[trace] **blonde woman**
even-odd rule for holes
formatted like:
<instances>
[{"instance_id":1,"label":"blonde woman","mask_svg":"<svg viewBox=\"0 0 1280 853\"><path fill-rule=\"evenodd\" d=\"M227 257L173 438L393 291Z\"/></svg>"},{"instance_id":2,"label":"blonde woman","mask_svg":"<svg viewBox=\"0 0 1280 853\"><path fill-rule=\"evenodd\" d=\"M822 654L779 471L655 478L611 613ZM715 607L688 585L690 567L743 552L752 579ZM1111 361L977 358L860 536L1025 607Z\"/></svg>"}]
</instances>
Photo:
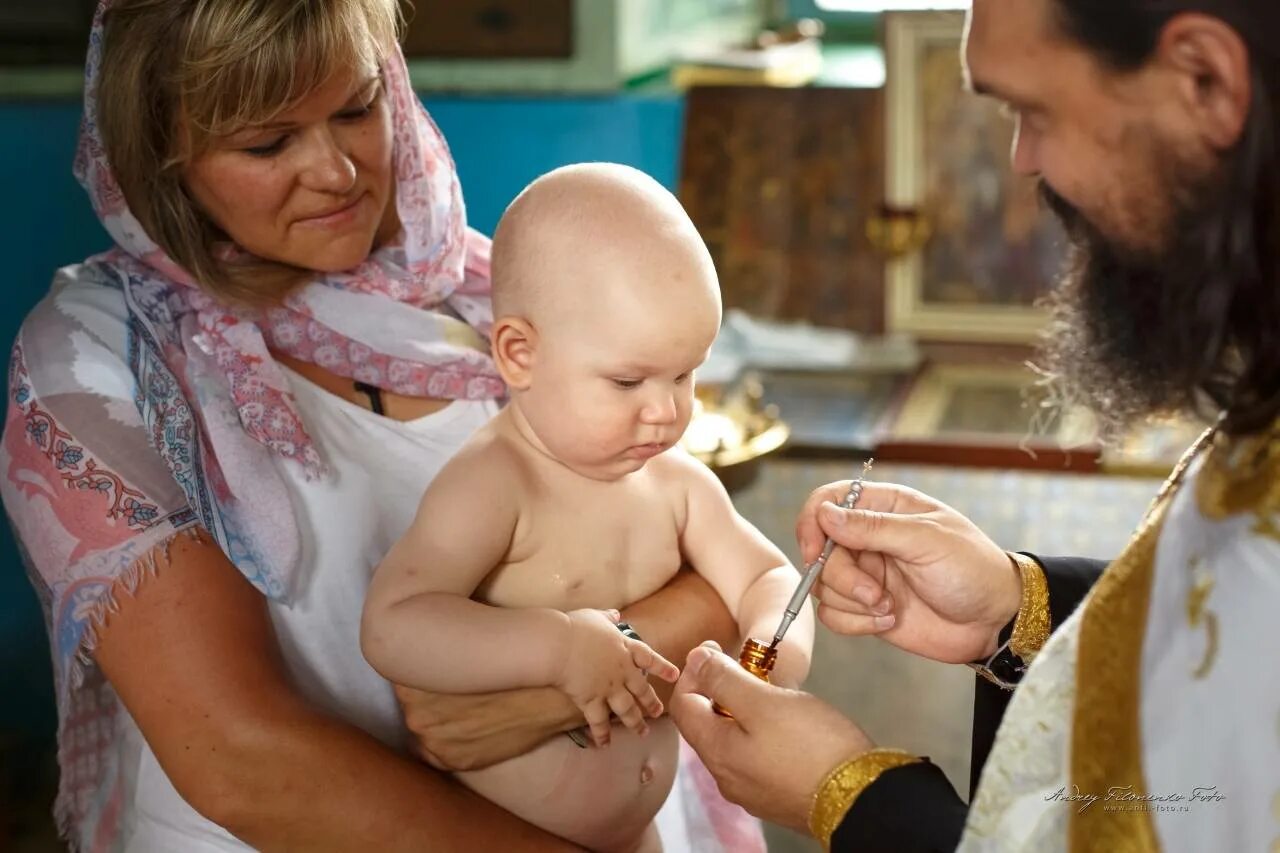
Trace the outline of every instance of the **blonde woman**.
<instances>
[{"instance_id":1,"label":"blonde woman","mask_svg":"<svg viewBox=\"0 0 1280 853\"><path fill-rule=\"evenodd\" d=\"M409 753L447 769L471 769L510 758L584 723L568 699L552 689L452 698L396 691L366 665L357 646L360 611L371 569L406 528L426 485L455 450L497 410L504 389L488 356L488 240L466 228L459 186L447 147L411 90L399 49L395 0L118 0L98 8L87 61L85 112L76 169L116 247L62 271L22 328L11 359L9 408L0 453L0 489L46 612L55 660L62 779L56 809L61 829L74 849L148 851L309 850L552 850L570 847L467 792ZM663 656L679 659L705 635L732 635L730 616L704 581L684 576L623 614ZM721 801L700 765L688 765L684 786L701 792L671 805L665 828L670 849L760 848L759 829Z\"/></svg>"}]
</instances>

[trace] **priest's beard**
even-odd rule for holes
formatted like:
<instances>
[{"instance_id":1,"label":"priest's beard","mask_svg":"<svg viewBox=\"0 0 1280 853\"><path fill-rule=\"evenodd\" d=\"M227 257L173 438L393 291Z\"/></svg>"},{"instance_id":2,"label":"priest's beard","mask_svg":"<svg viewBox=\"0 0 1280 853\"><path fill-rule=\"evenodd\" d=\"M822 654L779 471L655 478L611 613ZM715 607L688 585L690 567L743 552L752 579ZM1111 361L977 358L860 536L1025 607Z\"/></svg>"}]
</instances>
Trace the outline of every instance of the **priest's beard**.
<instances>
[{"instance_id":1,"label":"priest's beard","mask_svg":"<svg viewBox=\"0 0 1280 853\"><path fill-rule=\"evenodd\" d=\"M1129 221L1163 220L1165 227L1146 242L1150 248L1137 248L1105 233L1043 181L1040 188L1044 202L1063 221L1070 243L1068 265L1048 301L1051 318L1039 359L1053 401L1063 406L1082 404L1096 413L1103 439L1114 439L1128 426L1151 415L1189 411L1197 405L1199 388L1222 354L1225 321L1232 289L1223 265L1222 241L1228 212L1217 169L1209 176L1185 163L1169 164L1157 185L1168 197L1163 217L1157 209Z\"/></svg>"}]
</instances>

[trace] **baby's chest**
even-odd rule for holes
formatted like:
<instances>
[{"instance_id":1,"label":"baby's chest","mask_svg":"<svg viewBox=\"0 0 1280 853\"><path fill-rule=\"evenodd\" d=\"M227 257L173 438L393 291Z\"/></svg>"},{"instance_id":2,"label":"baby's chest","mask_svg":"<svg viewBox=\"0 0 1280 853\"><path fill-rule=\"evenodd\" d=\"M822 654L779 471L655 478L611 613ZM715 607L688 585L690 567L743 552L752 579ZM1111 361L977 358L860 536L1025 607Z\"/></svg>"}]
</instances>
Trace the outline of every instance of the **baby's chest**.
<instances>
[{"instance_id":1,"label":"baby's chest","mask_svg":"<svg viewBox=\"0 0 1280 853\"><path fill-rule=\"evenodd\" d=\"M509 560L492 573L476 592L476 597L498 606L548 607L566 610L585 608L619 608L650 595L666 584L681 567L680 520L670 501L641 496L619 495L611 501L568 498L540 503L522 511L522 523L513 542Z\"/></svg>"}]
</instances>

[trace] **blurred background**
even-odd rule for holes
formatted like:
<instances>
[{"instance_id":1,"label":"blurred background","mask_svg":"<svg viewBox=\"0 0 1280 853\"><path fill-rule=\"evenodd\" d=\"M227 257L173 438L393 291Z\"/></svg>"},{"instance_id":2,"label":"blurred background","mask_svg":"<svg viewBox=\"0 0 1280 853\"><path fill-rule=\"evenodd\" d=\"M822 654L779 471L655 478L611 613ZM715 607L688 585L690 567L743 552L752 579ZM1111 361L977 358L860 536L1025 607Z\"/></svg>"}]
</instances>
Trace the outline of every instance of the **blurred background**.
<instances>
[{"instance_id":1,"label":"blurred background","mask_svg":"<svg viewBox=\"0 0 1280 853\"><path fill-rule=\"evenodd\" d=\"M1012 180L1005 165L1012 129L993 107L961 91L958 52L965 4L825 0L417 0L405 41L413 82L454 151L472 225L490 233L505 206L532 178L564 163L599 160L631 164L677 192L715 256L729 313L712 359L699 377L702 408L685 443L728 483L740 511L793 556L793 517L812 488L855 475L868 455L878 457L873 477L918 487L965 512L1005 548L1100 557L1116 554L1195 424L1154 424L1104 449L1096 443L1088 413L1049 409L1026 366L1044 318L1036 302L1050 285L1064 249L1059 231L1037 204L1033 185ZM70 170L80 109L82 58L93 0L0 0L0 182L11 202L0 207L0 235L9 270L0 292L0 339L6 347L56 269L109 246ZM61 850L48 817L56 779L53 704L45 628L7 528L0 541L0 851ZM972 673L907 657L872 640L839 639L821 631L810 688L856 718L879 741L929 755L967 792ZM771 851L816 850L812 843L770 827Z\"/></svg>"}]
</instances>

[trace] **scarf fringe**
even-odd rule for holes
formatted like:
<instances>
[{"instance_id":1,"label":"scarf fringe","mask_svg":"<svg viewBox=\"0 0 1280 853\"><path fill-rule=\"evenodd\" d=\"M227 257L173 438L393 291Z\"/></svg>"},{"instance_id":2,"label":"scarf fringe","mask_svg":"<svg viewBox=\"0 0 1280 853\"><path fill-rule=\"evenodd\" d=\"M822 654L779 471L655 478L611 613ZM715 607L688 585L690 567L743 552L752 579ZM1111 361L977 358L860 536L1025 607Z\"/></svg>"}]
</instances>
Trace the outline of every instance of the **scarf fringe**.
<instances>
[{"instance_id":1,"label":"scarf fringe","mask_svg":"<svg viewBox=\"0 0 1280 853\"><path fill-rule=\"evenodd\" d=\"M173 543L181 536L193 541L214 544L212 538L193 520L185 527L171 532L115 578L107 592L90 608L88 622L75 653L70 659L70 669L60 681L59 703L70 703L72 693L83 686L87 670L95 665L92 655L100 643L100 634L110 615L120 612L119 592L134 598L143 581L158 576L160 556L168 564ZM54 820L59 837L66 842L72 851L84 850L77 820L84 816L75 809L73 802L74 793L68 788L69 775L61 770L69 765L69 739L64 730L70 714L63 714L59 724L57 758L60 770L58 789L53 811Z\"/></svg>"}]
</instances>

